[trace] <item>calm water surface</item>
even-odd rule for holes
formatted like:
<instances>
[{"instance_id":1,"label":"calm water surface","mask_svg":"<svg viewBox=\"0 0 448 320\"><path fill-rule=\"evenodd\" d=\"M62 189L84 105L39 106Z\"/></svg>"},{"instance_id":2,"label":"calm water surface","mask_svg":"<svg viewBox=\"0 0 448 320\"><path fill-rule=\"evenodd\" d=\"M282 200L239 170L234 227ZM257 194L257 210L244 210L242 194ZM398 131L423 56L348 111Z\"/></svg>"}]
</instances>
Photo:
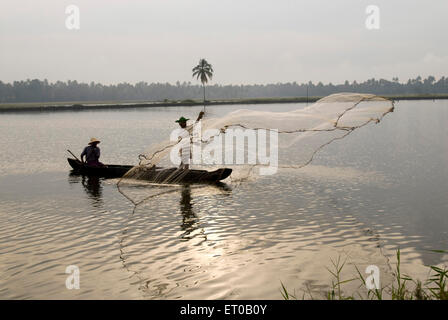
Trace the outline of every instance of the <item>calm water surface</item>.
<instances>
[{"instance_id":1,"label":"calm water surface","mask_svg":"<svg viewBox=\"0 0 448 320\"><path fill-rule=\"evenodd\" d=\"M201 109L188 107L100 111L17 114L0 114L0 298L40 299L49 298L113 299L281 299L280 281L293 291L310 290L318 294L327 291L332 280L326 269L339 254L348 258L349 267L378 264L387 282L397 247L402 249L405 270L412 274L425 275L424 265L447 263L448 255L431 253L430 249L448 249L448 101L404 101L396 104L396 110L379 124L363 128L322 150L311 165L299 170L280 170L278 174L235 185L229 181L219 186L195 186L174 188L135 207L117 191L116 180L104 180L72 175L66 160L68 147L78 155L91 136L101 139L102 161L106 163L136 164L138 153L144 152L151 144L165 140L176 126L173 121L181 115L194 118ZM217 117L239 108L280 111L298 109L300 104L248 106L215 106L207 110ZM81 286L80 290L67 290L65 268L74 264L80 268ZM126 186L146 195L147 186Z\"/></svg>"}]
</instances>

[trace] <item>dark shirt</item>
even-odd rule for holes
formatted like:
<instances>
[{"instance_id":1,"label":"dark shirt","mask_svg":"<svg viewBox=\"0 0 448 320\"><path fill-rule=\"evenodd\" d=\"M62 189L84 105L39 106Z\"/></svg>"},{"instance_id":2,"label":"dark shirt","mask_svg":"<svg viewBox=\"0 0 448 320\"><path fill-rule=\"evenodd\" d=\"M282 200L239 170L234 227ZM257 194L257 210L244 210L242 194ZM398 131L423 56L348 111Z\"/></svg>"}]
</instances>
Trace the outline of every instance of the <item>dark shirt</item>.
<instances>
[{"instance_id":1,"label":"dark shirt","mask_svg":"<svg viewBox=\"0 0 448 320\"><path fill-rule=\"evenodd\" d=\"M86 162L98 162L98 161L100 157L100 149L99 147L87 146L84 150L81 155L81 159L84 156L86 156Z\"/></svg>"}]
</instances>

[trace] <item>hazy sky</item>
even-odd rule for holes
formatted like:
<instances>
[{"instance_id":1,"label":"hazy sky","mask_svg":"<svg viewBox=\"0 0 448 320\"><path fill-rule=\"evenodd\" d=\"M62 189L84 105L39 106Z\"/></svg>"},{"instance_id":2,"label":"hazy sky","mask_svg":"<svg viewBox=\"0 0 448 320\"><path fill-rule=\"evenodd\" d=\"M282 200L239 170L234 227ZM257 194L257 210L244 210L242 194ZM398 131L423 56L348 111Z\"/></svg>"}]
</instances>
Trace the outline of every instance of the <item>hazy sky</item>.
<instances>
[{"instance_id":1,"label":"hazy sky","mask_svg":"<svg viewBox=\"0 0 448 320\"><path fill-rule=\"evenodd\" d=\"M191 76L191 68L204 56L213 66L216 72L212 83L237 84L316 81L339 83L347 79L361 81L374 77L390 79L396 76L403 80L413 77L433 75L437 78L448 75L448 0L371 0L326 0L119 0L0 0L0 80L8 82L30 78L46 79L50 81L63 80L93 81L107 84L122 82L158 82L195 81ZM365 25L367 5L376 5L380 10L380 30L368 30ZM72 4L78 6L80 11L80 30L66 29L66 7Z\"/></svg>"}]
</instances>

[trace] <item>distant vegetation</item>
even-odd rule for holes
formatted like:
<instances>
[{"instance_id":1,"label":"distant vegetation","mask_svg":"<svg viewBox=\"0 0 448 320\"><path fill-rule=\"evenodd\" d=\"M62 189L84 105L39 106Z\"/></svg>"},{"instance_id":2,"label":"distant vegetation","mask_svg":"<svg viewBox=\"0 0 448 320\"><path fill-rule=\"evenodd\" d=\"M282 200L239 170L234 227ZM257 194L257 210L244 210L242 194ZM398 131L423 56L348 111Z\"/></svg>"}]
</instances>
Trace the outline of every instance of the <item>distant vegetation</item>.
<instances>
[{"instance_id":1,"label":"distant vegetation","mask_svg":"<svg viewBox=\"0 0 448 320\"><path fill-rule=\"evenodd\" d=\"M173 84L165 83L152 83L140 82L133 85L128 83L122 83L115 85L104 85L92 82L90 84L74 81L50 83L46 80L29 80L22 81L15 81L11 83L0 82L0 103L83 101L144 101L195 100L203 97L203 87L186 82ZM443 77L437 80L432 75L425 79L418 77L401 83L397 77L391 81L383 79L377 80L371 79L361 83L347 81L343 84L303 83L283 83L260 85L208 85L207 90L207 98L216 100L225 99L281 98L315 96L313 97L324 96L338 92L354 92L371 93L381 95L417 95L448 94L448 78Z\"/></svg>"}]
</instances>

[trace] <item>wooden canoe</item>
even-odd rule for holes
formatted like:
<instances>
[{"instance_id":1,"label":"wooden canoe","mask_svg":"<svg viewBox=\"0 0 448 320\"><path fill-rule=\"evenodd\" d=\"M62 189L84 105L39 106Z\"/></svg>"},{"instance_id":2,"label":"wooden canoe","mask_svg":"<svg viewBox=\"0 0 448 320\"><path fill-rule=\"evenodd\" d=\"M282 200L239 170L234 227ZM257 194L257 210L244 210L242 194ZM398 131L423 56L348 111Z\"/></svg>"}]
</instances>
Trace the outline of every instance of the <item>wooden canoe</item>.
<instances>
[{"instance_id":1,"label":"wooden canoe","mask_svg":"<svg viewBox=\"0 0 448 320\"><path fill-rule=\"evenodd\" d=\"M180 184L189 183L214 183L226 179L232 173L232 169L228 168L222 168L214 171L198 170L193 169L189 170L174 168L157 168L137 167L135 176L142 180L160 183L176 183ZM77 160L71 158L67 158L68 162L73 169L73 172L86 175L109 178L119 178L125 175L125 173L134 167L130 165L106 165L103 167L95 167L89 166Z\"/></svg>"}]
</instances>

